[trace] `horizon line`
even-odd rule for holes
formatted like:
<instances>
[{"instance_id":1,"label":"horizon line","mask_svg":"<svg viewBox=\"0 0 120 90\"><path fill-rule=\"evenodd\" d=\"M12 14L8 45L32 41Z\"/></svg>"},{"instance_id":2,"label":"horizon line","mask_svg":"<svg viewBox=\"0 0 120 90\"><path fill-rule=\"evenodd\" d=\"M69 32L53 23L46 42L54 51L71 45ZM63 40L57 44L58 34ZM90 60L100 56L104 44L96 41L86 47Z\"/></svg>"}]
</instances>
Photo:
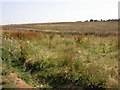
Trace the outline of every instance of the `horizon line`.
<instances>
[{"instance_id":1,"label":"horizon line","mask_svg":"<svg viewBox=\"0 0 120 90\"><path fill-rule=\"evenodd\" d=\"M12 23L4 24L0 24L0 26L5 25L13 25L26 24L37 24L40 23L40 24L44 23L42 24L47 23L67 23L72 22L70 23L75 22L93 22L91 21L89 20L93 20L94 23L95 20L96 20L100 22L101 21L102 22L103 21L107 21L112 20L110 21L119 20L120 18L115 19L117 18L114 19L94 19L85 20L71 21L52 21L46 22L48 21L44 22L30 22L16 23Z\"/></svg>"}]
</instances>

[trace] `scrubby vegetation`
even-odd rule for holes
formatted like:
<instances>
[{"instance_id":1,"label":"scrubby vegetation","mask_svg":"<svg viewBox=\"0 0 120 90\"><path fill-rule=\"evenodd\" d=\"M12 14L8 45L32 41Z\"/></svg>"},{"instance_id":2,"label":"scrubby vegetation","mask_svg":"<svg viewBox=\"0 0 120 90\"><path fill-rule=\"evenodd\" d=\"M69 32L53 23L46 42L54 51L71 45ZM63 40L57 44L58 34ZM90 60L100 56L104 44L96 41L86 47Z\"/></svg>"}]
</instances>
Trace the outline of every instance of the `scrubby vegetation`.
<instances>
[{"instance_id":1,"label":"scrubby vegetation","mask_svg":"<svg viewBox=\"0 0 120 90\"><path fill-rule=\"evenodd\" d=\"M2 53L1 60L2 58L2 65L0 68L2 68L2 81L3 87L12 87L10 88L16 87L15 83L10 83L13 82L10 77L11 73L17 73L18 77L20 78L33 87L48 88L55 88L59 87L70 88L110 88L117 88L118 86L118 78L119 80L118 71L118 54L117 23L118 22L85 22L53 23L36 24L20 25L8 25L2 26L3 32L1 37L2 43L1 49Z\"/></svg>"},{"instance_id":2,"label":"scrubby vegetation","mask_svg":"<svg viewBox=\"0 0 120 90\"><path fill-rule=\"evenodd\" d=\"M49 33L29 31L20 32L8 31L3 31L2 40L2 48L1 46L2 54L3 69L2 74L5 78L6 77L12 72L17 72L20 78L21 78L34 87L47 88L57 88L61 87L68 88L116 88L118 87L118 58L117 60L118 54L118 45L117 36L113 36L111 35L106 37L94 35L82 35L78 34L62 33Z\"/></svg>"}]
</instances>

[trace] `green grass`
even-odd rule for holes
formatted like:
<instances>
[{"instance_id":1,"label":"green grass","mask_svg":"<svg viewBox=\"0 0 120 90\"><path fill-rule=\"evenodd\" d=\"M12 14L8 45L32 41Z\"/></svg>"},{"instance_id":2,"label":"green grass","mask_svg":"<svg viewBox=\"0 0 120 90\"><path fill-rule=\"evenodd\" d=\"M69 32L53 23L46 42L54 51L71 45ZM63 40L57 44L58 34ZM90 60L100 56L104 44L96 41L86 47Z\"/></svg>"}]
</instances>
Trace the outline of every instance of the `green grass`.
<instances>
[{"instance_id":1,"label":"green grass","mask_svg":"<svg viewBox=\"0 0 120 90\"><path fill-rule=\"evenodd\" d=\"M5 32L3 33L2 44L2 61L7 63L8 67L17 68L21 68L22 71L20 72L21 78L30 84L30 82L35 83L35 87L39 86L44 85L42 86L43 88L50 87L54 88L57 87L73 87L77 86L78 87L82 87L87 88L85 87L96 88L117 88L118 86L118 59L117 61L118 54L118 44L117 37L115 36L102 37L98 36L90 36L66 34L59 34L49 33L49 34L33 32L21 32L23 33L15 32ZM9 71L4 70L8 73ZM37 85L35 82L38 82ZM40 85L38 85L38 83L40 83Z\"/></svg>"}]
</instances>

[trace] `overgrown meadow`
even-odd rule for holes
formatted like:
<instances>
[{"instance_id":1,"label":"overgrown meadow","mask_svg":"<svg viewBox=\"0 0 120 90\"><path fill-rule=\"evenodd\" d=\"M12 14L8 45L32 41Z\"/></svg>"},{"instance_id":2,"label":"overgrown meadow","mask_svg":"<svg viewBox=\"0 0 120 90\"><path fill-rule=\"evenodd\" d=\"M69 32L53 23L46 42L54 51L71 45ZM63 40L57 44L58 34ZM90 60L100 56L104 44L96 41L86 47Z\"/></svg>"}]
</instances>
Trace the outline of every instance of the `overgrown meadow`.
<instances>
[{"instance_id":1,"label":"overgrown meadow","mask_svg":"<svg viewBox=\"0 0 120 90\"><path fill-rule=\"evenodd\" d=\"M2 69L3 67L2 73L4 85L2 86L6 88L9 87L15 87L15 85L12 86L10 81L9 74L12 73L17 73L20 78L33 87L44 88L59 88L63 87L64 88L117 88L118 86L118 77L119 79L118 72L118 41L117 36L111 35L106 36L92 35L87 34L87 35L78 34L64 33L41 32L31 31L21 31L23 32L15 31L10 31L4 30L2 33L1 40L2 38L2 44L1 48L2 52Z\"/></svg>"}]
</instances>

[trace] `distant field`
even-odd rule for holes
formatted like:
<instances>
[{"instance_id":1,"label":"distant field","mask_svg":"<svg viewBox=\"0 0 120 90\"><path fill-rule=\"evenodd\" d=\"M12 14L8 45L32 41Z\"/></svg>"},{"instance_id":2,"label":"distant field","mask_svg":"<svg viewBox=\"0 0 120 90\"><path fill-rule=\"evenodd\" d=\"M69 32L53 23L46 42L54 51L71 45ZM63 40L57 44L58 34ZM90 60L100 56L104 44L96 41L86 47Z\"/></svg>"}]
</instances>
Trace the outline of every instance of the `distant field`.
<instances>
[{"instance_id":1,"label":"distant field","mask_svg":"<svg viewBox=\"0 0 120 90\"><path fill-rule=\"evenodd\" d=\"M4 88L19 88L18 84L16 84L16 80L12 80L11 78L19 78L22 83L18 82L23 88L28 87L33 88L31 87L40 88L118 88L118 79L120 79L118 72L118 22L114 21L110 22L80 22L58 23L31 24L15 25L10 25L2 26L2 37L1 35L2 44L1 48L2 52L2 70L3 68L2 74L2 78L3 82L2 83Z\"/></svg>"},{"instance_id":2,"label":"distant field","mask_svg":"<svg viewBox=\"0 0 120 90\"><path fill-rule=\"evenodd\" d=\"M17 31L15 30L23 31L21 30L35 31L39 31L52 32L50 31L55 32L64 32L69 33L67 32L75 34L77 33L84 34L102 34L100 35L109 34L117 34L118 30L118 22L116 21L107 21L105 22L70 22L66 23L68 22L64 23L45 23L35 24L31 24L15 25L7 25L2 27L3 30L12 30Z\"/></svg>"}]
</instances>

